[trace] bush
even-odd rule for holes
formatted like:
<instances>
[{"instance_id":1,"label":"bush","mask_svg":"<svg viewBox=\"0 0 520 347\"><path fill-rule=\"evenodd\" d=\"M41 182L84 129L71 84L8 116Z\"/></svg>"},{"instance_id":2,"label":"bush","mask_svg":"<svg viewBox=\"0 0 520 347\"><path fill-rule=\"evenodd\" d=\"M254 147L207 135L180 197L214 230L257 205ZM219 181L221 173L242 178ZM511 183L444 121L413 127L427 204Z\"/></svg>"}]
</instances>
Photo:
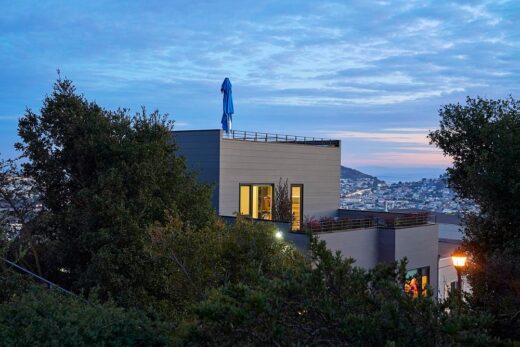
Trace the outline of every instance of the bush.
<instances>
[{"instance_id":1,"label":"bush","mask_svg":"<svg viewBox=\"0 0 520 347\"><path fill-rule=\"evenodd\" d=\"M171 344L170 333L173 329L172 325L158 320L152 313L131 309L127 310L108 304L88 304L72 297L67 297L61 294L43 287L34 286L23 292L12 296L10 300L3 302L0 306L0 340L3 346L137 346L145 345L150 346L162 346Z\"/></svg>"},{"instance_id":2,"label":"bush","mask_svg":"<svg viewBox=\"0 0 520 347\"><path fill-rule=\"evenodd\" d=\"M208 299L195 306L190 317L181 324L176 333L179 345L285 345L308 346L330 345L367 346L444 346L461 345L484 346L500 345L500 341L488 336L487 329L491 322L490 317L464 314L450 314L430 297L413 298L403 292L404 262L400 267L381 265L370 271L354 267L353 261L343 259L340 254L332 254L323 243L313 243L314 266L285 268L280 275L273 278L258 274L256 280L248 283L232 283L212 291Z\"/></svg>"}]
</instances>

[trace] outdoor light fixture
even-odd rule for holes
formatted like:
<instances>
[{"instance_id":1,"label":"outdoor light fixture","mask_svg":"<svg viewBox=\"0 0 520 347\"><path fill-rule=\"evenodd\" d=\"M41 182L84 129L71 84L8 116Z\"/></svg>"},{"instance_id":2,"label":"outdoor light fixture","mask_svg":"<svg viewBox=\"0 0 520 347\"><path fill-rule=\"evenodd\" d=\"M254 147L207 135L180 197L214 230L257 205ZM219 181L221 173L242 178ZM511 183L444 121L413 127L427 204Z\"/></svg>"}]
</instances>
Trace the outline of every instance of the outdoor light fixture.
<instances>
[{"instance_id":1,"label":"outdoor light fixture","mask_svg":"<svg viewBox=\"0 0 520 347\"><path fill-rule=\"evenodd\" d=\"M458 249L451 256L453 264L457 272L458 297L459 299L459 315L462 303L462 270L464 269L466 262L467 258L465 254Z\"/></svg>"},{"instance_id":2,"label":"outdoor light fixture","mask_svg":"<svg viewBox=\"0 0 520 347\"><path fill-rule=\"evenodd\" d=\"M283 240L283 233L281 231L277 231L275 235L276 238L281 240L282 238Z\"/></svg>"},{"instance_id":3,"label":"outdoor light fixture","mask_svg":"<svg viewBox=\"0 0 520 347\"><path fill-rule=\"evenodd\" d=\"M463 253L459 251L455 251L451 256L454 267L458 270L464 268L467 258Z\"/></svg>"}]
</instances>

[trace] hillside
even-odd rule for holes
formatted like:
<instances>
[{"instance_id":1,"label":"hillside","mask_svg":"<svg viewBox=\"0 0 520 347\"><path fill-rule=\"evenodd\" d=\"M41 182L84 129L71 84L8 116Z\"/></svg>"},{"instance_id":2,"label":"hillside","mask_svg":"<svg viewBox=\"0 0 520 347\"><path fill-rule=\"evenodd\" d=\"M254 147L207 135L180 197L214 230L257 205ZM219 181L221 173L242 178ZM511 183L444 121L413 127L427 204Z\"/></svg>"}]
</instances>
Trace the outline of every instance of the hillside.
<instances>
[{"instance_id":1,"label":"hillside","mask_svg":"<svg viewBox=\"0 0 520 347\"><path fill-rule=\"evenodd\" d=\"M363 178L371 178L378 182L383 182L378 179L378 178L361 172L355 169L350 168L343 166L341 166L341 173L340 177L344 179L350 179L355 180Z\"/></svg>"}]
</instances>

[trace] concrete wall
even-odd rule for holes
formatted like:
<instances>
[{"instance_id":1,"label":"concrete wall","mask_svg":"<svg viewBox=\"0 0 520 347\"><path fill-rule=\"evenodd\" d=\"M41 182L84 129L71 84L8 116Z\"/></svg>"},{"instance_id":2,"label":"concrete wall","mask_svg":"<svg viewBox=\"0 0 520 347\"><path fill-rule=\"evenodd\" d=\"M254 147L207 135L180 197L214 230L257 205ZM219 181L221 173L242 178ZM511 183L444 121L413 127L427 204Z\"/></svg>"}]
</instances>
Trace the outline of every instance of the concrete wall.
<instances>
[{"instance_id":1,"label":"concrete wall","mask_svg":"<svg viewBox=\"0 0 520 347\"><path fill-rule=\"evenodd\" d=\"M438 225L430 224L407 228L387 229L381 228L359 229L317 234L318 238L326 242L328 248L334 252L339 249L343 256L356 259L356 265L368 269L372 268L379 262L392 262L406 257L408 261L407 269L410 270L429 266L430 270L430 285L434 293L437 293L438 283Z\"/></svg>"},{"instance_id":2,"label":"concrete wall","mask_svg":"<svg viewBox=\"0 0 520 347\"><path fill-rule=\"evenodd\" d=\"M462 240L463 236L462 230L462 226L454 224L438 223L439 227L439 237L443 239Z\"/></svg>"},{"instance_id":3,"label":"concrete wall","mask_svg":"<svg viewBox=\"0 0 520 347\"><path fill-rule=\"evenodd\" d=\"M358 266L367 269L373 268L378 262L378 231L375 227L368 229L359 229L344 231L340 231L328 233L321 233L317 235L320 240L324 240L327 244L327 248L334 252L340 250L344 258L354 258L356 261L355 266Z\"/></svg>"},{"instance_id":4,"label":"concrete wall","mask_svg":"<svg viewBox=\"0 0 520 347\"><path fill-rule=\"evenodd\" d=\"M340 154L340 147L323 147L310 145L283 143L242 141L236 140L222 139L220 145L220 175L219 198L219 214L224 215L231 215L237 211L239 206L239 183L268 183L277 184L280 178L288 180L289 184L303 184L303 216L335 216L339 205Z\"/></svg>"},{"instance_id":5,"label":"concrete wall","mask_svg":"<svg viewBox=\"0 0 520 347\"><path fill-rule=\"evenodd\" d=\"M220 170L220 146L221 130L195 130L193 131L173 131L173 138L178 148L177 153L185 158L188 169L196 173L200 181L214 185L214 189L212 199L213 205L217 211L219 205L218 186Z\"/></svg>"}]
</instances>

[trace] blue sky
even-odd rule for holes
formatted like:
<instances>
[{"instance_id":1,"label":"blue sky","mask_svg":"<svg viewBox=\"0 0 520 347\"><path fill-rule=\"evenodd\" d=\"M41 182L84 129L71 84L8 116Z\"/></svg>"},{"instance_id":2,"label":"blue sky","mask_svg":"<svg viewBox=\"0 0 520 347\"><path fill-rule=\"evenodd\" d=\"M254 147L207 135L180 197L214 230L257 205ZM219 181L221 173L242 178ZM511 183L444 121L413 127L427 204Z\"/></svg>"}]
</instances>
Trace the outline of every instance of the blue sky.
<instances>
[{"instance_id":1,"label":"blue sky","mask_svg":"<svg viewBox=\"0 0 520 347\"><path fill-rule=\"evenodd\" d=\"M235 106L234 129L335 138L342 139L342 164L382 175L387 170L401 173L416 169L435 175L449 165L449 159L427 144L426 133L438 125L438 109L443 104L464 101L466 95L494 98L520 97L520 1L337 1L242 1L220 2L147 0L131 2L103 1L0 1L0 151L4 157L13 155L12 143L16 141L17 118L29 107L38 110L57 76L56 69L75 82L77 89L87 97L108 108L123 106L137 111L141 105L167 113L176 121L178 129L218 128L222 109L220 85L225 76L232 80Z\"/></svg>"}]
</instances>

